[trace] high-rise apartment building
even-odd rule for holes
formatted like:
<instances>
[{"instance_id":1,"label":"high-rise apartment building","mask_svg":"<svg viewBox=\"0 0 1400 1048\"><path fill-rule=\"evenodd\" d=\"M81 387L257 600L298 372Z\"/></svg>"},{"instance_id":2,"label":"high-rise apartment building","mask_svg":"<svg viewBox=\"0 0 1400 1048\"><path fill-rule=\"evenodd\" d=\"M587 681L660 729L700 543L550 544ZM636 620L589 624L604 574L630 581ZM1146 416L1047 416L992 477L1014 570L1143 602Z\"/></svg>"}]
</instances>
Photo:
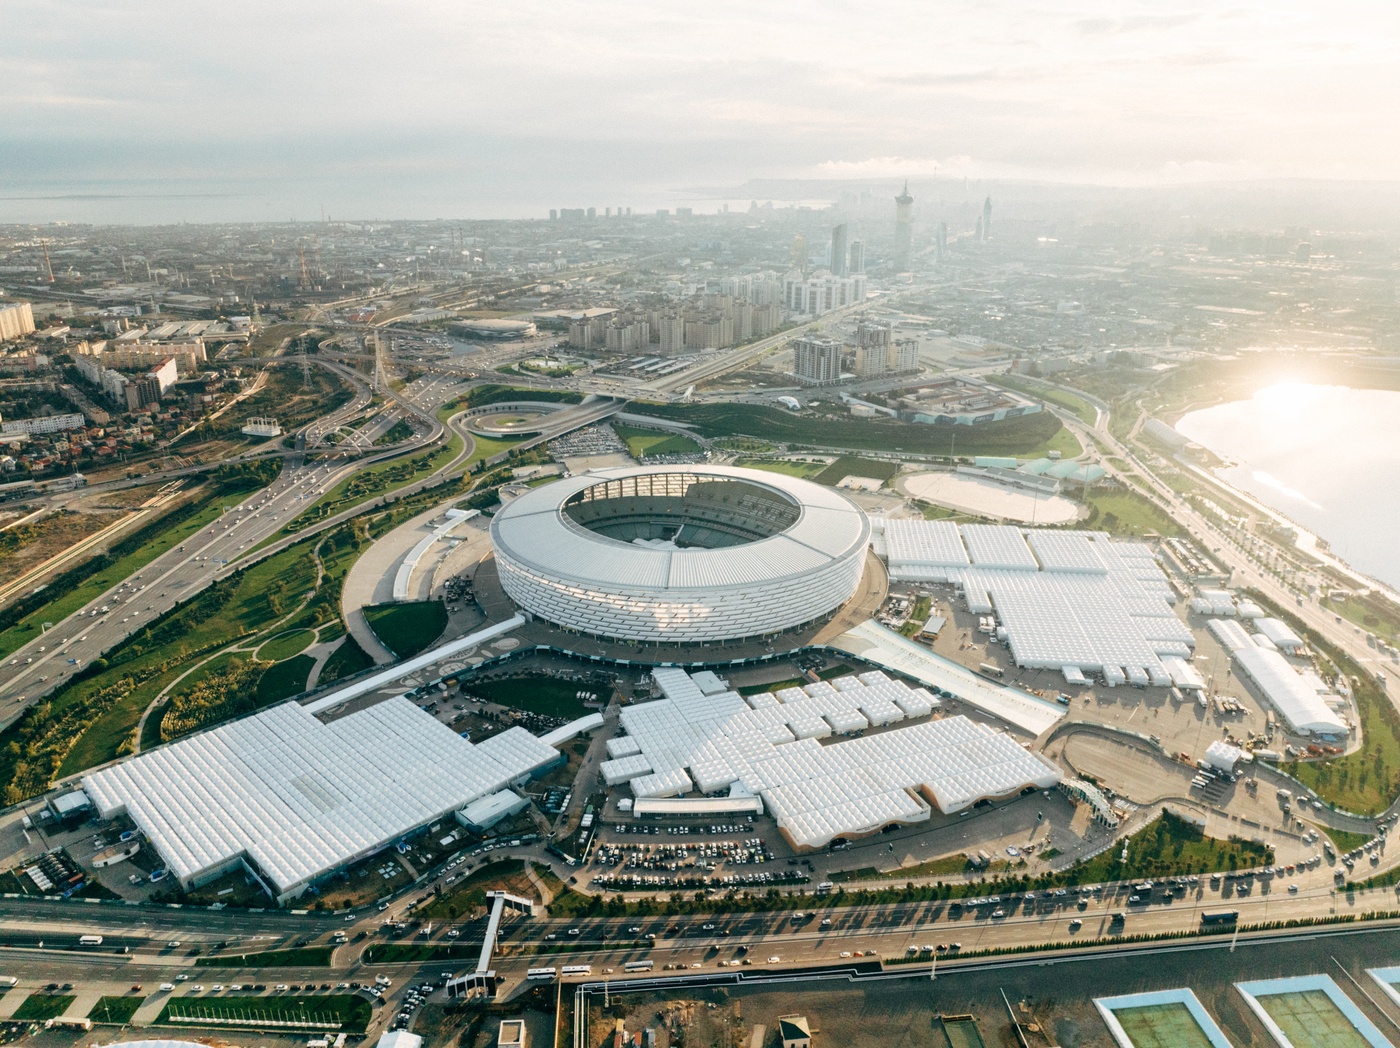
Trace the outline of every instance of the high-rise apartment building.
<instances>
[{"instance_id":1,"label":"high-rise apartment building","mask_svg":"<svg viewBox=\"0 0 1400 1048\"><path fill-rule=\"evenodd\" d=\"M27 302L19 302L0 306L0 341L7 341L20 338L35 331L31 304Z\"/></svg>"},{"instance_id":2,"label":"high-rise apartment building","mask_svg":"<svg viewBox=\"0 0 1400 1048\"><path fill-rule=\"evenodd\" d=\"M849 274L863 274L865 270L865 252L863 240L855 240L850 243L849 254Z\"/></svg>"},{"instance_id":3,"label":"high-rise apartment building","mask_svg":"<svg viewBox=\"0 0 1400 1048\"><path fill-rule=\"evenodd\" d=\"M794 339L794 376L803 383L813 385L825 385L840 381L842 357L844 346L839 340L811 336Z\"/></svg>"},{"instance_id":4,"label":"high-rise apartment building","mask_svg":"<svg viewBox=\"0 0 1400 1048\"><path fill-rule=\"evenodd\" d=\"M895 269L900 272L909 271L912 267L913 197L909 194L907 180L903 190L895 199L896 207L895 230Z\"/></svg>"},{"instance_id":5,"label":"high-rise apartment building","mask_svg":"<svg viewBox=\"0 0 1400 1048\"><path fill-rule=\"evenodd\" d=\"M784 278L784 299L786 307L793 313L818 316L839 308L864 302L866 293L866 277L863 272L844 277L838 277L825 271L819 271L807 277L795 269Z\"/></svg>"},{"instance_id":6,"label":"high-rise apartment building","mask_svg":"<svg viewBox=\"0 0 1400 1048\"><path fill-rule=\"evenodd\" d=\"M894 339L892 325L865 320L857 325L856 337L855 372L858 378L871 379L891 375L912 374L917 372L919 367L918 341L913 339Z\"/></svg>"}]
</instances>

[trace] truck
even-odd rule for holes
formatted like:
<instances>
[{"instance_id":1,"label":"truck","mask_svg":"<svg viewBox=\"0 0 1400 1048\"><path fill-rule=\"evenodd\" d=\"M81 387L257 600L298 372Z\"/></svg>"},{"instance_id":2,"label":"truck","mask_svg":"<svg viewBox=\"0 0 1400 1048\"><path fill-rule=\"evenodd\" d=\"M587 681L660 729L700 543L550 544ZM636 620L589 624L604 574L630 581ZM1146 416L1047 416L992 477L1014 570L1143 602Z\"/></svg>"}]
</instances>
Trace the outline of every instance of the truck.
<instances>
[{"instance_id":1,"label":"truck","mask_svg":"<svg viewBox=\"0 0 1400 1048\"><path fill-rule=\"evenodd\" d=\"M1202 911L1201 916L1201 922L1203 926L1210 926L1226 924L1233 924L1237 922L1239 915L1238 910L1221 910L1219 911Z\"/></svg>"}]
</instances>

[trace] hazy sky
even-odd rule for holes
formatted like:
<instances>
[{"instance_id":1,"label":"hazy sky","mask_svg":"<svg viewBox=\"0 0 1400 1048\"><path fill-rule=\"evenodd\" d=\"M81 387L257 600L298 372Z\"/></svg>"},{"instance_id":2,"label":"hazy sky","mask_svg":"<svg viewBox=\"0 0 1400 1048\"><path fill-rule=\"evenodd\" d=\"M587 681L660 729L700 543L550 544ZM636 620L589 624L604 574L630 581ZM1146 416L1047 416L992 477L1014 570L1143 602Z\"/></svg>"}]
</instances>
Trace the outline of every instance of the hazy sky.
<instances>
[{"instance_id":1,"label":"hazy sky","mask_svg":"<svg viewBox=\"0 0 1400 1048\"><path fill-rule=\"evenodd\" d=\"M928 2L635 2L406 0L4 0L0 44L0 196L64 195L161 186L189 194L238 192L344 207L369 194L418 196L425 207L464 192L483 215L543 201L607 204L601 193L632 194L764 177L942 174L1143 184L1165 181L1286 176L1383 179L1400 177L1400 139L1393 107L1400 96L1400 3L1336 1L1209 3L1115 0Z\"/></svg>"}]
</instances>

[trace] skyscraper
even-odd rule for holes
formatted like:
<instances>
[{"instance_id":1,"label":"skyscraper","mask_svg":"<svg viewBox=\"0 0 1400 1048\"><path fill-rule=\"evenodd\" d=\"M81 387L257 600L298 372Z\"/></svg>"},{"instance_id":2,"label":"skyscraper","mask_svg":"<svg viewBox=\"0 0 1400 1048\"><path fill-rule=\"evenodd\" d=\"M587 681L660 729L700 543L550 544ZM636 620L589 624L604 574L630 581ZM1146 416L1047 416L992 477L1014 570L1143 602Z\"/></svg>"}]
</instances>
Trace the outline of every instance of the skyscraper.
<instances>
[{"instance_id":1,"label":"skyscraper","mask_svg":"<svg viewBox=\"0 0 1400 1048\"><path fill-rule=\"evenodd\" d=\"M991 215L992 207L990 196L985 199L982 213L981 230L982 235L981 238L985 241L990 239Z\"/></svg>"},{"instance_id":2,"label":"skyscraper","mask_svg":"<svg viewBox=\"0 0 1400 1048\"><path fill-rule=\"evenodd\" d=\"M849 275L864 273L865 268L863 240L855 240L850 243L849 254Z\"/></svg>"},{"instance_id":3,"label":"skyscraper","mask_svg":"<svg viewBox=\"0 0 1400 1048\"><path fill-rule=\"evenodd\" d=\"M901 272L910 270L912 266L912 208L914 200L908 191L907 180L903 190L895 199L896 207L895 232L895 269Z\"/></svg>"},{"instance_id":4,"label":"skyscraper","mask_svg":"<svg viewBox=\"0 0 1400 1048\"><path fill-rule=\"evenodd\" d=\"M837 276L846 276L848 272L847 265L847 237L848 227L844 222L835 226L832 231L830 255L830 268L832 273Z\"/></svg>"}]
</instances>

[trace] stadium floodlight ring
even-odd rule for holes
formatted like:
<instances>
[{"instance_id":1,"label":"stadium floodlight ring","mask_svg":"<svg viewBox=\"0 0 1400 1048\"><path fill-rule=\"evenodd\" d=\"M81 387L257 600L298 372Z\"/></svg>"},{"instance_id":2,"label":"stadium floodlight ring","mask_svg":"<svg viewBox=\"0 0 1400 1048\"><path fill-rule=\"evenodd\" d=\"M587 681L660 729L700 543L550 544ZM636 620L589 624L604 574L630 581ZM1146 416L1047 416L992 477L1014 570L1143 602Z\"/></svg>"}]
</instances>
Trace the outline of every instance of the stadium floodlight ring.
<instances>
[{"instance_id":1,"label":"stadium floodlight ring","mask_svg":"<svg viewBox=\"0 0 1400 1048\"><path fill-rule=\"evenodd\" d=\"M491 532L502 588L521 608L555 625L606 638L640 642L703 643L762 636L810 623L830 614L852 596L861 580L871 527L864 513L837 490L783 474L726 466L676 465L600 470L558 481L518 496L493 517Z\"/></svg>"}]
</instances>

